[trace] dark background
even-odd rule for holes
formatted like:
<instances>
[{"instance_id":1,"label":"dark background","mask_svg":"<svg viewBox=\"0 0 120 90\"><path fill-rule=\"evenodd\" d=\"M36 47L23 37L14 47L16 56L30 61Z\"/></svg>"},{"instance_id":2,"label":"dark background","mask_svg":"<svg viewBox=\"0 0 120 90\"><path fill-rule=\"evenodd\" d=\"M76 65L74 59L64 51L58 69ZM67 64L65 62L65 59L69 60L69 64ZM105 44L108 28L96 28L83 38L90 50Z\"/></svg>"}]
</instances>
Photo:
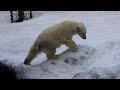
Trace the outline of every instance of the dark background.
<instances>
[{"instance_id":1,"label":"dark background","mask_svg":"<svg viewBox=\"0 0 120 90\"><path fill-rule=\"evenodd\" d=\"M7 10L5 11L14 10L25 10L23 11L27 10L40 11L49 11L47 10L52 11L75 11L73 10L77 11L75 10L80 11L113 11L120 10L120 0L1 0L0 3L0 10Z\"/></svg>"}]
</instances>

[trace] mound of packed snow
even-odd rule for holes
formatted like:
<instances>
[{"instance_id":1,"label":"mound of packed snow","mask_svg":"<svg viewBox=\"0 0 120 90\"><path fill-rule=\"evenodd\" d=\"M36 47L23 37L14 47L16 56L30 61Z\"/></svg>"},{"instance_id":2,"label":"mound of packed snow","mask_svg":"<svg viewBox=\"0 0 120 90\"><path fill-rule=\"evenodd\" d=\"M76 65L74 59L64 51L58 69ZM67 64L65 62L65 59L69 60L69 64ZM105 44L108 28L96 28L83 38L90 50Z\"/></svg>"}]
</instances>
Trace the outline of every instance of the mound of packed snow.
<instances>
[{"instance_id":1,"label":"mound of packed snow","mask_svg":"<svg viewBox=\"0 0 120 90\"><path fill-rule=\"evenodd\" d=\"M73 78L74 79L115 79L116 77L116 76L112 71L111 69L107 68L101 68L103 67L99 68L95 67L95 68L85 70L82 72L80 72L74 75ZM120 67L119 66L119 68L120 68Z\"/></svg>"},{"instance_id":2,"label":"mound of packed snow","mask_svg":"<svg viewBox=\"0 0 120 90\"><path fill-rule=\"evenodd\" d=\"M96 67L91 69L87 69L81 72L77 73L73 76L73 79L120 79L120 63L119 65L109 68Z\"/></svg>"},{"instance_id":3,"label":"mound of packed snow","mask_svg":"<svg viewBox=\"0 0 120 90\"><path fill-rule=\"evenodd\" d=\"M105 68L110 67L112 67L116 65L120 64L120 41L109 41L107 42L106 42L97 46L96 48L96 52L94 57L94 61L95 61L92 65L91 67L107 67Z\"/></svg>"},{"instance_id":4,"label":"mound of packed snow","mask_svg":"<svg viewBox=\"0 0 120 90\"><path fill-rule=\"evenodd\" d=\"M69 51L69 49L61 54L60 55L57 60L48 60L42 63L35 65L30 66L22 64L23 63L20 63L16 65L14 61L10 60L3 60L0 62L0 66L2 66L2 68L6 67L6 65L9 70L10 71L15 72L16 76L16 78L29 79L47 79L45 78L50 79L61 79L59 78L63 79L66 78L64 79L69 79L73 77L73 75L74 75L79 71L88 67L93 62L92 59L91 59L94 54L96 50L94 48L87 46L82 45L78 45L78 50L77 52L73 52Z\"/></svg>"},{"instance_id":5,"label":"mound of packed snow","mask_svg":"<svg viewBox=\"0 0 120 90\"><path fill-rule=\"evenodd\" d=\"M29 66L24 64L20 62L19 63L14 60L1 60L0 63L0 68L1 66L0 72L3 73L8 73L9 76L13 77L20 79L73 79L71 78L76 79L113 79L120 78L120 63L116 64L118 60L120 61L119 57L120 53L120 42L107 42L103 44L98 46L96 49L92 47L84 45L78 45L78 50L77 52L73 52L69 51L69 49L60 54L57 60L46 60L45 62L34 65ZM105 65L108 63L109 61L109 65ZM98 67L95 66L99 65L98 66ZM107 60L108 59L110 60Z\"/></svg>"},{"instance_id":6,"label":"mound of packed snow","mask_svg":"<svg viewBox=\"0 0 120 90\"><path fill-rule=\"evenodd\" d=\"M96 47L96 51L93 58L91 59L94 59L94 62L89 69L87 69L78 73L74 75L73 79L115 79L120 78L120 63L117 62L120 62L120 44L119 40L118 42L114 42L110 41L108 42L107 42L101 45L98 45L97 49Z\"/></svg>"}]
</instances>

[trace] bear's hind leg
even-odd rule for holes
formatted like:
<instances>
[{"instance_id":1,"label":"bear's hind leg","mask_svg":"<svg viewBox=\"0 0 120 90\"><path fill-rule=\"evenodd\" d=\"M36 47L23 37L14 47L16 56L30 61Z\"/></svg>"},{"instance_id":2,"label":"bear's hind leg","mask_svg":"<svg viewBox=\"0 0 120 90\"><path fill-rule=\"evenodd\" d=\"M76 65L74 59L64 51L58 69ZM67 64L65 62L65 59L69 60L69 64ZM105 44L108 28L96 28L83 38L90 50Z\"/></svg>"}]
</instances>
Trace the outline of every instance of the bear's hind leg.
<instances>
[{"instance_id":1,"label":"bear's hind leg","mask_svg":"<svg viewBox=\"0 0 120 90\"><path fill-rule=\"evenodd\" d=\"M58 55L55 55L56 51L56 49L49 49L47 53L45 54L47 54L47 58L50 59L55 60L53 59L57 59Z\"/></svg>"},{"instance_id":2,"label":"bear's hind leg","mask_svg":"<svg viewBox=\"0 0 120 90\"><path fill-rule=\"evenodd\" d=\"M29 65L30 65L30 64L34 58L38 55L39 51L39 50L35 48L31 48L24 62L24 64Z\"/></svg>"}]
</instances>

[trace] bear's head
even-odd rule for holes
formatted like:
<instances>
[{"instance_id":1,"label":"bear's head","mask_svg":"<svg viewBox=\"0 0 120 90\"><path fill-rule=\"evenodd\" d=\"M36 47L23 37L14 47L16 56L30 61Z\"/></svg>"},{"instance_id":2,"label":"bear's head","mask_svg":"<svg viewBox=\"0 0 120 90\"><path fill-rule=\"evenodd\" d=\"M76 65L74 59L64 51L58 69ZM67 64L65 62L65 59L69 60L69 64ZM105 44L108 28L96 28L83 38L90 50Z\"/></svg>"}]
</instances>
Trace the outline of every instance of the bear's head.
<instances>
[{"instance_id":1,"label":"bear's head","mask_svg":"<svg viewBox=\"0 0 120 90\"><path fill-rule=\"evenodd\" d=\"M86 39L86 33L87 33L85 25L81 22L74 22L73 29L73 34L78 34L82 39Z\"/></svg>"}]
</instances>

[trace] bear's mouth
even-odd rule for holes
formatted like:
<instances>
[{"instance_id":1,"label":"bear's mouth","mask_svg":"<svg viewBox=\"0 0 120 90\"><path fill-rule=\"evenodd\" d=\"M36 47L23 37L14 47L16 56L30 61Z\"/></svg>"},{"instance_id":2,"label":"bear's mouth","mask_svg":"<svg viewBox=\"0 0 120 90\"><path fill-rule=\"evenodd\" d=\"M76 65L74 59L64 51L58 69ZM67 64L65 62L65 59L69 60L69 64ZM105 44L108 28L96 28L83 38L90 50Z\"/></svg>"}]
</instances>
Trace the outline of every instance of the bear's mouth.
<instances>
[{"instance_id":1,"label":"bear's mouth","mask_svg":"<svg viewBox=\"0 0 120 90\"><path fill-rule=\"evenodd\" d=\"M85 39L86 39L86 34L82 33L82 38Z\"/></svg>"},{"instance_id":2,"label":"bear's mouth","mask_svg":"<svg viewBox=\"0 0 120 90\"><path fill-rule=\"evenodd\" d=\"M86 37L82 38L85 39L86 39Z\"/></svg>"}]
</instances>

